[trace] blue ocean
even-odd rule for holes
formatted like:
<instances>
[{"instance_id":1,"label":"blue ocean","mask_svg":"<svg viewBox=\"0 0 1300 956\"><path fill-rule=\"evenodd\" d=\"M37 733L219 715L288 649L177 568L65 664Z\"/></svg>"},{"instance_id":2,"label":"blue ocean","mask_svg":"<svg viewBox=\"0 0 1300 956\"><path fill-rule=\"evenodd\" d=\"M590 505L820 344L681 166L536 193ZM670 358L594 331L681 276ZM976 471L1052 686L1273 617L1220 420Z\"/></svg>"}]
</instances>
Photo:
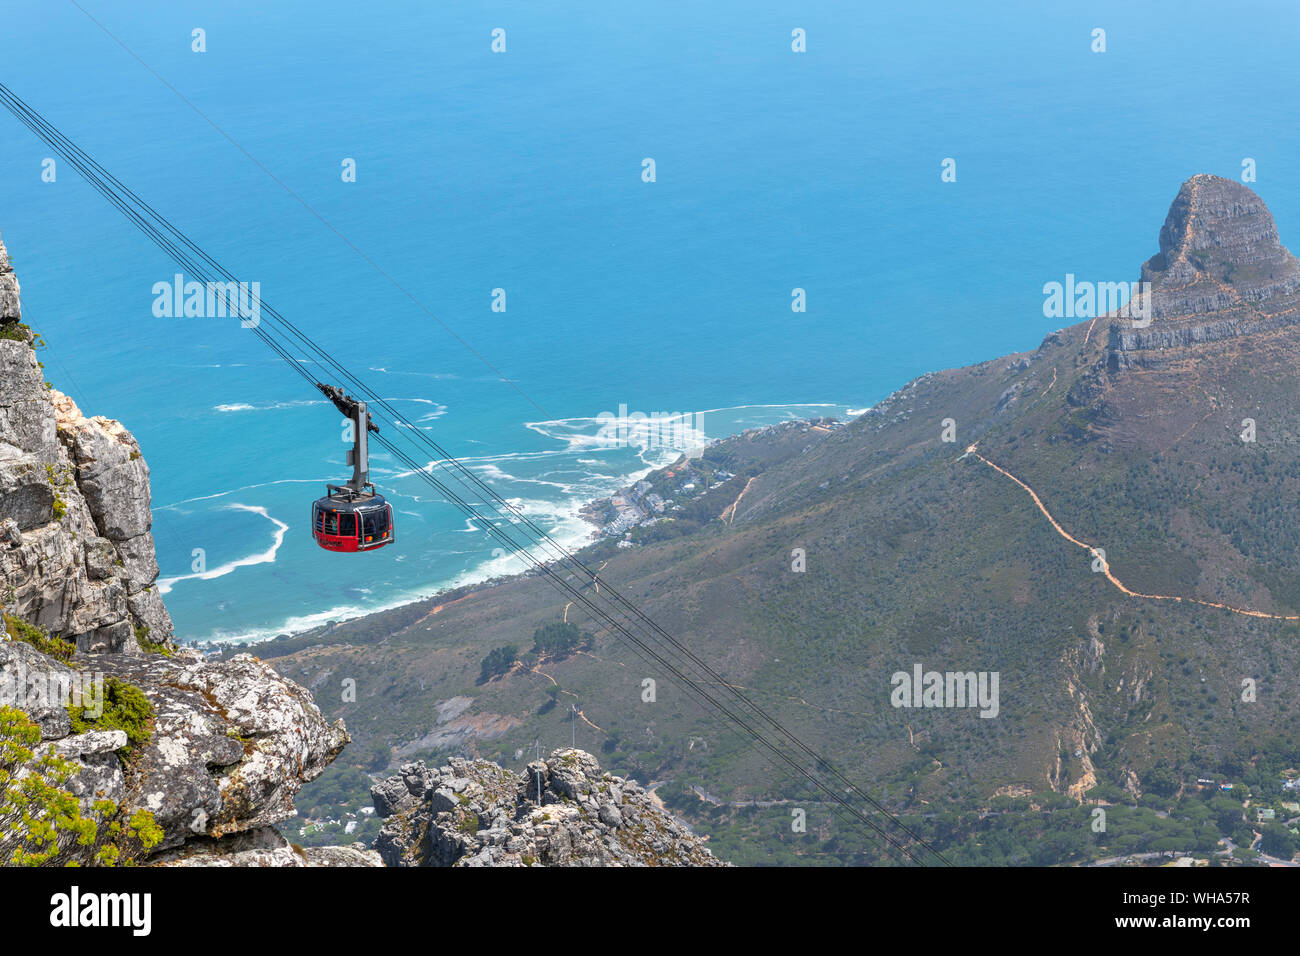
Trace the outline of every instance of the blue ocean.
<instances>
[{"instance_id":1,"label":"blue ocean","mask_svg":"<svg viewBox=\"0 0 1300 956\"><path fill-rule=\"evenodd\" d=\"M786 418L859 412L919 374L1034 347L1060 323L1043 317L1043 284L1071 275L1098 281L1135 280L1181 181L1198 172L1250 176L1292 245L1300 241L1300 131L1289 108L1300 74L1294 43L1300 11L1293 3L1184 3L739 2L398 2L6 0L0 55L6 84L228 267L537 522L575 544L592 532L575 511L675 455L674 449L603 442L596 421L620 409L688 415L710 439ZM492 557L492 541L394 461L376 453L371 474L397 510L396 545L347 558L317 550L309 534L309 503L347 474L339 413L234 320L156 316L154 288L179 270L66 166L48 167L46 148L6 113L0 113L0 232L16 263L27 321L45 335L47 377L86 412L118 418L137 435L152 471L154 526L166 600L183 640L254 640L395 604L516 567Z\"/></svg>"}]
</instances>

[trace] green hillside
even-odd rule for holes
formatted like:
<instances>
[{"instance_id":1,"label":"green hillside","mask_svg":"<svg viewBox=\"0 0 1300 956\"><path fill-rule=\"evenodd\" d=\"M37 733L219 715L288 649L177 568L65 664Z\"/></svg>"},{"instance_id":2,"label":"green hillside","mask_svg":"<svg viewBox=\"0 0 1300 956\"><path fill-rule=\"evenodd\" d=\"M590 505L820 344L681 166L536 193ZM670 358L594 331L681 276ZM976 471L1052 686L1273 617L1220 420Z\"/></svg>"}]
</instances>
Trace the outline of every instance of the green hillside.
<instances>
[{"instance_id":1,"label":"green hillside","mask_svg":"<svg viewBox=\"0 0 1300 956\"><path fill-rule=\"evenodd\" d=\"M1203 284L1231 288L1234 216L1209 201L1225 181L1198 176L1163 232L1154 332L1174 330L1169 339L1125 342L1122 321L1103 318L1054 332L1034 351L924 376L842 428L803 423L749 433L706 448L697 469L734 471L669 520L632 532L629 548L604 540L580 556L701 658L960 863L1061 863L1149 850L1215 851L1217 840L1243 827L1240 796L1248 788L1258 803L1280 798L1279 776L1300 763L1297 735L1300 623L1280 619L1300 613L1300 328L1291 324L1295 261L1283 250L1262 266L1256 239L1249 287L1232 306L1233 326L1211 307L1181 314L1171 264L1181 254ZM538 739L544 748L574 739L614 772L657 784L663 800L715 840L720 855L745 862L888 861L873 834L838 822L805 783L775 769L753 744L576 606L567 612L585 643L556 655L533 650L537 629L565 621L565 601L536 575L523 575L264 646L257 651L311 690L325 713L346 718L359 764L386 745L392 762L465 751L521 767ZM890 676L919 664L927 671L998 672L1001 697L996 718L969 708L895 708ZM517 666L489 680L484 658L512 646ZM1069 537L1105 551L1105 564L1056 529L1026 489L992 464L1025 483ZM1090 801L1113 803L1107 833L1092 833ZM793 808L807 809L807 833L790 832ZM1235 815L1216 785L1237 780ZM1243 441L1244 418L1255 421L1255 441ZM656 700L643 700L645 679L656 680ZM343 700L347 680L356 681L356 701ZM806 570L792 569L801 548Z\"/></svg>"}]
</instances>

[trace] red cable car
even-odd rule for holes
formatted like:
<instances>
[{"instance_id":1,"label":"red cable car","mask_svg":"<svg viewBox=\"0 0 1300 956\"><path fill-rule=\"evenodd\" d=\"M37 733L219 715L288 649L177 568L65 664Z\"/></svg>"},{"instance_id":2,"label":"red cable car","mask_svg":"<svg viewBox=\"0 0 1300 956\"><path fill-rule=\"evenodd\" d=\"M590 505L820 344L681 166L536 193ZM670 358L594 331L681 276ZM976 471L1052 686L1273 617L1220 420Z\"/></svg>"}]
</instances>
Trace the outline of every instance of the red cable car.
<instances>
[{"instance_id":1,"label":"red cable car","mask_svg":"<svg viewBox=\"0 0 1300 956\"><path fill-rule=\"evenodd\" d=\"M329 485L327 496L316 500L312 508L312 529L315 540L323 549L339 552L355 552L375 549L393 542L393 522L391 505L369 485L367 494L353 495L350 488Z\"/></svg>"},{"instance_id":2,"label":"red cable car","mask_svg":"<svg viewBox=\"0 0 1300 956\"><path fill-rule=\"evenodd\" d=\"M327 485L327 494L312 504L312 534L319 546L330 551L348 553L378 549L396 540L392 507L368 480L368 432L380 430L370 419L366 404L346 396L341 389L317 383L317 387L330 399L341 412L353 421L354 444L347 461L353 466L353 478L345 485Z\"/></svg>"}]
</instances>

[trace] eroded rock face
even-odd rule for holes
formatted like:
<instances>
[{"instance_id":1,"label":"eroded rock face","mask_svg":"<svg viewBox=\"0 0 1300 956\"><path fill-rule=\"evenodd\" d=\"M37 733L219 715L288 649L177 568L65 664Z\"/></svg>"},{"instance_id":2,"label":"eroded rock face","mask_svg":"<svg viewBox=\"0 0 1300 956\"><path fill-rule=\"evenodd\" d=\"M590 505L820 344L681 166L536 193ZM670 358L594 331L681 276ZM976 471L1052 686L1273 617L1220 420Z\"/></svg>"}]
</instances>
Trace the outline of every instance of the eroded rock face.
<instances>
[{"instance_id":1,"label":"eroded rock face","mask_svg":"<svg viewBox=\"0 0 1300 956\"><path fill-rule=\"evenodd\" d=\"M158 573L151 527L149 470L133 436L116 420L84 416L71 399L46 386L33 347L35 336L19 325L18 286L0 243L0 606L8 622L32 624L45 633L35 637L14 625L12 636L0 627L0 705L20 709L39 725L42 739L33 753L61 757L75 768L65 786L89 813L95 801L109 799L126 813L148 809L164 834L145 863L163 859L176 865L377 865L378 856L341 848L295 852L271 827L292 815L294 794L327 767L349 740L342 722L327 723L308 692L249 655L213 663L173 643L173 623L154 586ZM146 742L132 744L121 729L93 729L74 734L68 704L89 705L77 713L94 727L94 701L112 679L137 687L154 710ZM33 772L20 764L15 775Z\"/></svg>"},{"instance_id":2,"label":"eroded rock face","mask_svg":"<svg viewBox=\"0 0 1300 956\"><path fill-rule=\"evenodd\" d=\"M29 332L11 323L4 328L19 338L0 338L0 552L0 571L4 579L0 602L5 611L72 642L85 651L135 652L137 631L154 644L172 645L173 624L154 587L158 574L151 528L149 471L136 441L120 423L103 417L86 418L69 397L46 387ZM0 324L19 317L16 282L11 272L0 272ZM0 243L0 269L7 268L8 255Z\"/></svg>"},{"instance_id":3,"label":"eroded rock face","mask_svg":"<svg viewBox=\"0 0 1300 956\"><path fill-rule=\"evenodd\" d=\"M0 242L0 321L7 320L17 320L21 318L20 301L20 288L13 270L9 255L4 245Z\"/></svg>"},{"instance_id":4,"label":"eroded rock face","mask_svg":"<svg viewBox=\"0 0 1300 956\"><path fill-rule=\"evenodd\" d=\"M1142 266L1141 280L1151 284L1151 324L1144 326L1123 318L1111 325L1109 343L1112 371L1160 360L1150 353L1268 331L1300 322L1300 263L1280 242L1274 219L1261 199L1246 185L1216 176L1198 174L1185 182L1173 202L1159 236L1159 252Z\"/></svg>"},{"instance_id":5,"label":"eroded rock face","mask_svg":"<svg viewBox=\"0 0 1300 956\"><path fill-rule=\"evenodd\" d=\"M376 812L386 820L375 847L388 866L722 866L699 837L657 805L639 784L602 772L595 758L580 750L564 749L516 774L488 761L453 759L448 766L429 770L422 762L404 765L399 773L371 789Z\"/></svg>"},{"instance_id":6,"label":"eroded rock face","mask_svg":"<svg viewBox=\"0 0 1300 956\"><path fill-rule=\"evenodd\" d=\"M1190 316L1221 311L1241 304L1290 299L1300 290L1300 264L1281 244L1273 217L1260 197L1242 183L1211 175L1197 175L1185 182L1174 200L1159 236L1159 253L1142 266L1142 279L1152 282L1156 317Z\"/></svg>"},{"instance_id":7,"label":"eroded rock face","mask_svg":"<svg viewBox=\"0 0 1300 956\"><path fill-rule=\"evenodd\" d=\"M78 670L54 660L24 642L12 640L0 629L0 706L11 706L21 710L40 727L42 740L47 741L65 738L71 733L71 722L65 703L71 698L63 689L70 688L81 677Z\"/></svg>"},{"instance_id":8,"label":"eroded rock face","mask_svg":"<svg viewBox=\"0 0 1300 956\"><path fill-rule=\"evenodd\" d=\"M169 867L382 867L383 863L378 854L360 844L343 847L322 847L302 848L291 846L279 832L271 828L262 828L219 839L191 841L182 849L161 854L153 861L154 865Z\"/></svg>"},{"instance_id":9,"label":"eroded rock face","mask_svg":"<svg viewBox=\"0 0 1300 956\"><path fill-rule=\"evenodd\" d=\"M81 771L68 782L69 792L76 796L84 808L97 799L107 799L119 804L125 799L128 790L123 767L116 754L128 746L128 735L122 730L91 731L67 737L37 746L33 752L37 759L51 754L82 767Z\"/></svg>"},{"instance_id":10,"label":"eroded rock face","mask_svg":"<svg viewBox=\"0 0 1300 956\"><path fill-rule=\"evenodd\" d=\"M44 741L35 748L36 757L49 753L62 757L79 769L66 785L88 811L95 799L108 799L122 807L150 810L164 834L154 853L171 850L197 838L215 838L268 827L293 815L293 796L327 767L350 739L341 721L328 723L307 692L255 658L245 654L224 662L210 662L185 655L115 654L77 655L69 665L60 664L26 643L0 639L0 704L18 707L40 725ZM71 734L67 687L103 685L113 677L141 689L155 711L148 742L129 750L125 732L114 730ZM102 690L79 698L89 704Z\"/></svg>"}]
</instances>

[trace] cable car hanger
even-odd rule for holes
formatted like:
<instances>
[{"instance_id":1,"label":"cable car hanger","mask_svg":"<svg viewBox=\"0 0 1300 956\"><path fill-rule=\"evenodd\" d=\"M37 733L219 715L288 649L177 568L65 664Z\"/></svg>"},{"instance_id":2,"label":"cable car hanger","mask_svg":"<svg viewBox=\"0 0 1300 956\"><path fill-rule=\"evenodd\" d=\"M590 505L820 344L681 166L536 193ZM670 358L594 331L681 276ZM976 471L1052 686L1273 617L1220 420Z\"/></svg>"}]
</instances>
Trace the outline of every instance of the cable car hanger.
<instances>
[{"instance_id":1,"label":"cable car hanger","mask_svg":"<svg viewBox=\"0 0 1300 956\"><path fill-rule=\"evenodd\" d=\"M368 437L370 430L379 433L380 429L371 419L365 402L354 399L338 387L316 382L315 386L352 422L353 447L349 451L346 462L354 468L351 479L343 485L327 484L327 494L312 504L312 534L318 545L325 550L348 553L379 549L396 540L392 508L369 480L368 467Z\"/></svg>"}]
</instances>

